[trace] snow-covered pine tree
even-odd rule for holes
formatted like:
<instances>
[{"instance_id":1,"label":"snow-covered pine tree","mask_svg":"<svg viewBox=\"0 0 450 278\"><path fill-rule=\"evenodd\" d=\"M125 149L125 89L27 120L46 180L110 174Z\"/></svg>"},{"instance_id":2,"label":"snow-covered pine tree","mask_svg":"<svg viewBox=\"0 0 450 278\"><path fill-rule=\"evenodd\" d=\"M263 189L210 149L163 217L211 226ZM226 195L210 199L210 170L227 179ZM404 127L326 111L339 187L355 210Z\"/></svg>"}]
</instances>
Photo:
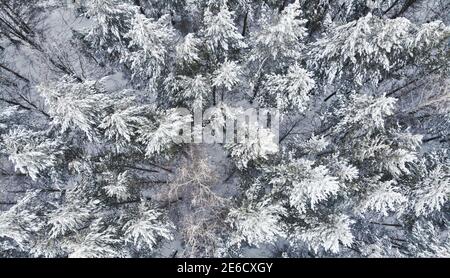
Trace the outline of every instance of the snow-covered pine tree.
<instances>
[{"instance_id":1,"label":"snow-covered pine tree","mask_svg":"<svg viewBox=\"0 0 450 278\"><path fill-rule=\"evenodd\" d=\"M125 50L126 52L127 42L125 35L130 29L130 21L138 12L137 7L131 5L131 1L105 0L97 0L93 1L81 1L83 14L88 19L93 21L85 32L85 38L89 43L95 53L101 56L110 56L114 59L120 57Z\"/></svg>"}]
</instances>

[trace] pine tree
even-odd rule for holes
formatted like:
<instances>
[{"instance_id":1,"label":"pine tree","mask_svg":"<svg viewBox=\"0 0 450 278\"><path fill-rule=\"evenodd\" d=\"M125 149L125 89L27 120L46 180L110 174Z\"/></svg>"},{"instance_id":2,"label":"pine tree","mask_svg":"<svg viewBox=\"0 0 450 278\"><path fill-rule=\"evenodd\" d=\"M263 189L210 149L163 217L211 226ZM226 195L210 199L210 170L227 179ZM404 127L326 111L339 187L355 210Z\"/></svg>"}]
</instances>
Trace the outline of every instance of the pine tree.
<instances>
[{"instance_id":1,"label":"pine tree","mask_svg":"<svg viewBox=\"0 0 450 278\"><path fill-rule=\"evenodd\" d=\"M130 67L134 75L138 75L151 77L155 75L158 76L162 70L163 66L166 62L168 57L169 49L173 44L175 36L175 31L172 27L168 15L163 16L157 20L148 19L144 14L137 13L131 21L131 28L124 36L130 40L128 46L130 52L127 52L121 59L125 62L130 64Z\"/></svg>"},{"instance_id":2,"label":"pine tree","mask_svg":"<svg viewBox=\"0 0 450 278\"><path fill-rule=\"evenodd\" d=\"M35 132L25 129L22 126L15 129L11 129L8 134L3 135L2 139L3 151L7 154L9 159L14 165L15 170L21 173L29 175L33 180L37 180L42 172L56 166L57 160L57 155L61 153L59 149L61 143L56 140L47 138L46 137L44 132Z\"/></svg>"},{"instance_id":3,"label":"pine tree","mask_svg":"<svg viewBox=\"0 0 450 278\"><path fill-rule=\"evenodd\" d=\"M242 208L234 210L231 210L228 216L228 220L232 228L236 230L234 237L230 240L230 245L236 244L240 245L243 240L248 244L259 247L263 244L273 244L277 238L286 236L281 223L281 218L285 213L285 209L279 205L272 205L267 202L262 202L255 205L250 204L247 208Z\"/></svg>"},{"instance_id":4,"label":"pine tree","mask_svg":"<svg viewBox=\"0 0 450 278\"><path fill-rule=\"evenodd\" d=\"M129 22L137 12L137 8L126 1L110 0L96 0L94 1L83 1L82 4L85 11L83 15L88 18L93 20L95 24L91 25L92 27L88 29L85 35L86 40L90 43L91 47L98 53L101 53L98 48L106 50L107 54L113 57L117 57L125 51L127 42L124 35L130 28Z\"/></svg>"},{"instance_id":5,"label":"pine tree","mask_svg":"<svg viewBox=\"0 0 450 278\"><path fill-rule=\"evenodd\" d=\"M87 81L80 83L73 78L66 76L49 86L40 86L39 90L49 108L49 114L52 118L52 124L60 128L61 134L74 127L84 132L87 138L92 141L96 135L95 128L98 124L100 120L97 111L108 105L108 97L100 92L96 86L96 81Z\"/></svg>"},{"instance_id":6,"label":"pine tree","mask_svg":"<svg viewBox=\"0 0 450 278\"><path fill-rule=\"evenodd\" d=\"M267 7L265 6L266 11L263 11L263 15L268 14L260 19L259 25L261 29L251 36L255 37L250 58L261 63L265 61L281 61L278 66L286 66L285 62L299 60L304 47L302 41L307 34L304 26L306 22L305 20L298 17L301 15L300 2L296 0L294 3L289 5L282 11L281 15L273 15L271 11L267 11Z\"/></svg>"},{"instance_id":7,"label":"pine tree","mask_svg":"<svg viewBox=\"0 0 450 278\"><path fill-rule=\"evenodd\" d=\"M278 109L284 109L293 107L301 112L306 109L309 99L309 92L314 88L315 84L314 80L311 78L311 74L296 64L295 64L289 68L286 75L268 75L265 86L268 93L271 97L271 99L275 99ZM266 100L269 104L271 102ZM259 99L261 99L260 95Z\"/></svg>"},{"instance_id":8,"label":"pine tree","mask_svg":"<svg viewBox=\"0 0 450 278\"><path fill-rule=\"evenodd\" d=\"M233 50L242 48L246 46L241 35L238 31L233 21L234 12L230 11L225 1L220 7L219 11L215 14L209 7L204 14L204 25L203 36L208 50L215 55L223 55L227 56L228 52Z\"/></svg>"}]
</instances>

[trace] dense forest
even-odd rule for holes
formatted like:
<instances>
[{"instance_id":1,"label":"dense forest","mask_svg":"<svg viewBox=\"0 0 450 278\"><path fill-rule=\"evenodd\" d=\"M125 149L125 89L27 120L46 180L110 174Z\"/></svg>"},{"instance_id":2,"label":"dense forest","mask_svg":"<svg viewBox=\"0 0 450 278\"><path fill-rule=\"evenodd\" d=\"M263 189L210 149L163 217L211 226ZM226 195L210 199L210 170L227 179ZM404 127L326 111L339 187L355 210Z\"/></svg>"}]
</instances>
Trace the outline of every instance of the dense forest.
<instances>
[{"instance_id":1,"label":"dense forest","mask_svg":"<svg viewBox=\"0 0 450 278\"><path fill-rule=\"evenodd\" d=\"M0 0L0 257L352 257L450 257L449 211L450 181L450 0L56 0Z\"/></svg>"}]
</instances>

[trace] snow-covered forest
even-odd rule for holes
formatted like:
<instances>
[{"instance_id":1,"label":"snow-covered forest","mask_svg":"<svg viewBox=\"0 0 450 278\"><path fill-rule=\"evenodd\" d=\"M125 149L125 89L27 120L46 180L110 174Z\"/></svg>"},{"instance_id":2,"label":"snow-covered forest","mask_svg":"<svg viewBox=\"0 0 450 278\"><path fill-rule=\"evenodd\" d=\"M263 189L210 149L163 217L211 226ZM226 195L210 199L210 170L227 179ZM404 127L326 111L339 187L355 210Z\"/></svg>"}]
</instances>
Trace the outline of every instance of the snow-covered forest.
<instances>
[{"instance_id":1,"label":"snow-covered forest","mask_svg":"<svg viewBox=\"0 0 450 278\"><path fill-rule=\"evenodd\" d=\"M0 0L0 257L286 257L450 257L449 209L450 183L450 0ZM269 115L266 127L243 111L264 108L278 111L276 116ZM242 127L231 128L243 117ZM234 133L241 133L241 140L235 140Z\"/></svg>"}]
</instances>

